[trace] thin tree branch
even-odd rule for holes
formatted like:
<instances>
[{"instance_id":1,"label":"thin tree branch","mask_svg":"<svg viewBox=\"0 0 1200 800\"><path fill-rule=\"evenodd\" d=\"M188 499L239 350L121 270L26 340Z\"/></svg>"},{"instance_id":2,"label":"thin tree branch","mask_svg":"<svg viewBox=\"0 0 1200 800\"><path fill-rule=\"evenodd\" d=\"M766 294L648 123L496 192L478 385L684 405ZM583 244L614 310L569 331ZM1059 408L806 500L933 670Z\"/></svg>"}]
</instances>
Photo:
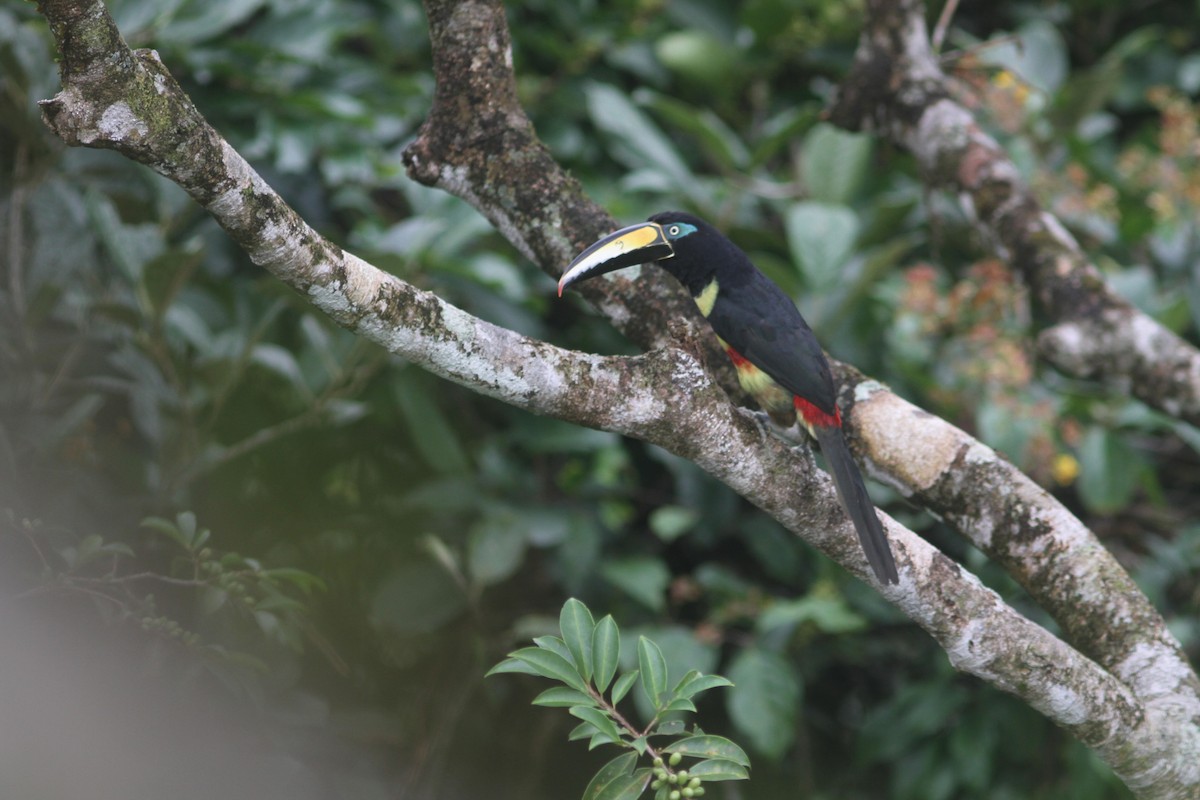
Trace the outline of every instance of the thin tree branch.
<instances>
[{"instance_id":1,"label":"thin tree branch","mask_svg":"<svg viewBox=\"0 0 1200 800\"><path fill-rule=\"evenodd\" d=\"M867 26L861 38L852 71L842 83L830 119L849 129L872 130L914 153L929 183L955 190L968 214L974 218L997 252L1023 274L1052 324L1040 332L1037 345L1043 358L1070 375L1100 380L1174 417L1200 425L1200 351L1114 293L1065 227L1038 203L1013 162L962 105L952 100L944 75L929 43L921 0L868 0Z\"/></svg>"}]
</instances>

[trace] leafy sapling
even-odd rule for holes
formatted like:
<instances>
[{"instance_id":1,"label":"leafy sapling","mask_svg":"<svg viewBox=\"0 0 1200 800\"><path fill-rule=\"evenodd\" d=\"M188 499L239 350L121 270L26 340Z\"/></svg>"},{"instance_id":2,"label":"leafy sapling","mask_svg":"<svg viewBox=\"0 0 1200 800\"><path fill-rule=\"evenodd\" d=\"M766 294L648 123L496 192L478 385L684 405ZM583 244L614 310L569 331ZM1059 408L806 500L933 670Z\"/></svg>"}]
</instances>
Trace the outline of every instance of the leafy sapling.
<instances>
[{"instance_id":1,"label":"leafy sapling","mask_svg":"<svg viewBox=\"0 0 1200 800\"><path fill-rule=\"evenodd\" d=\"M619 629L610 614L595 622L585 603L571 597L560 612L560 636L535 637L534 646L516 650L486 674L513 672L537 675L565 684L547 689L531 701L535 706L564 707L581 722L569 735L569 740L588 739L590 749L607 743L628 750L605 764L593 777L583 796L584 800L635 800L649 787L657 800L677 800L703 797L705 782L748 779L749 760L740 746L723 737L705 734L695 725L689 734L678 713L695 713L694 697L709 689L733 685L726 678L690 670L671 687L666 661L658 645L644 636L638 639L638 667L617 676L621 651ZM652 720L639 729L617 707L637 682L654 712ZM672 737L670 743L651 744L651 738ZM637 766L644 756L651 766Z\"/></svg>"}]
</instances>

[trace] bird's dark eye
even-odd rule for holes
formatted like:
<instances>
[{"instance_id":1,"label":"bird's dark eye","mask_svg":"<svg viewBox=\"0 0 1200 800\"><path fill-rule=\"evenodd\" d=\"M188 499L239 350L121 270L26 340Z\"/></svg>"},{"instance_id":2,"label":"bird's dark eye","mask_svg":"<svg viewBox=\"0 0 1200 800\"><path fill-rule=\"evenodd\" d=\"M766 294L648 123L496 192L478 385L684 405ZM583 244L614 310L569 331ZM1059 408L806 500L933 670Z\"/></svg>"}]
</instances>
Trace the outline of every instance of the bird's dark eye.
<instances>
[{"instance_id":1,"label":"bird's dark eye","mask_svg":"<svg viewBox=\"0 0 1200 800\"><path fill-rule=\"evenodd\" d=\"M680 233L680 229L678 225L673 225L668 228L668 234L672 236L676 236Z\"/></svg>"}]
</instances>

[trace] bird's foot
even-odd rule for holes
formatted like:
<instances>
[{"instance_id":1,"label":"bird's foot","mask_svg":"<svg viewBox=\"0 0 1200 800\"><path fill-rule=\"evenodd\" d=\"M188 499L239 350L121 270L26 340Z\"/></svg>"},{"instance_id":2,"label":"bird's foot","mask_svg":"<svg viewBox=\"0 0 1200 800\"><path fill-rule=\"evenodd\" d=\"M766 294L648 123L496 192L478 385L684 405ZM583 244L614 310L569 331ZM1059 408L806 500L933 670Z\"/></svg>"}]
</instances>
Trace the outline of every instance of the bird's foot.
<instances>
[{"instance_id":1,"label":"bird's foot","mask_svg":"<svg viewBox=\"0 0 1200 800\"><path fill-rule=\"evenodd\" d=\"M753 414L755 420L764 432L775 437L785 443L793 447L801 447L805 450L810 450L811 441L807 431L799 421L787 427L783 427L772 419L766 412L756 410Z\"/></svg>"}]
</instances>

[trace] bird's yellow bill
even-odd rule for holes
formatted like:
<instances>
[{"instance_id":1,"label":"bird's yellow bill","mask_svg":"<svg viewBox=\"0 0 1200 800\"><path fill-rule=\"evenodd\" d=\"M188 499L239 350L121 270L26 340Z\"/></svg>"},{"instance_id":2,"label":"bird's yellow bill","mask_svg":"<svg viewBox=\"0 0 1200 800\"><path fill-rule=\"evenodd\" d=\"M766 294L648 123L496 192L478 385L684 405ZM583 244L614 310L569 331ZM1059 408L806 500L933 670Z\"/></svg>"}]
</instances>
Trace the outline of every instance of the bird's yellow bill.
<instances>
[{"instance_id":1,"label":"bird's yellow bill","mask_svg":"<svg viewBox=\"0 0 1200 800\"><path fill-rule=\"evenodd\" d=\"M561 297L564 288L573 283L626 267L667 258L675 254L660 224L652 222L644 222L623 228L597 241L582 252L571 262L563 273L558 284L558 293Z\"/></svg>"}]
</instances>

